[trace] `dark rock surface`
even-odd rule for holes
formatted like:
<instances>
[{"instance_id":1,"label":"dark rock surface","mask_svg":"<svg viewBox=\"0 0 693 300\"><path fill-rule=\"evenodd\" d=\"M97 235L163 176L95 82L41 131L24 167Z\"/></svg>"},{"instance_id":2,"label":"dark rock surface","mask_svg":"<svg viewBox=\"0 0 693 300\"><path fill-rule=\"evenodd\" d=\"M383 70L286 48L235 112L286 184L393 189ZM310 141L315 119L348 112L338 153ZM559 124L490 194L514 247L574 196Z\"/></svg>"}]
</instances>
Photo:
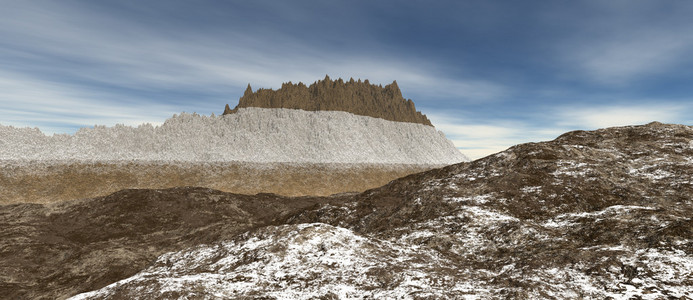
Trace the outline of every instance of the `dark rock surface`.
<instances>
[{"instance_id":1,"label":"dark rock surface","mask_svg":"<svg viewBox=\"0 0 693 300\"><path fill-rule=\"evenodd\" d=\"M317 198L284 198L271 195L241 196L204 189L140 190L123 191L104 198L88 199L57 205L20 204L0 207L0 275L0 294L18 298L59 298L102 287L121 279L129 278L95 292L78 296L83 299L120 298L162 299L207 297L285 299L336 299L361 297L419 299L481 298L486 299L582 299L692 299L693 291L693 127L653 123L647 125L565 133L554 141L519 145L482 159L408 176L363 193Z\"/></svg>"},{"instance_id":2,"label":"dark rock surface","mask_svg":"<svg viewBox=\"0 0 693 300\"><path fill-rule=\"evenodd\" d=\"M334 81L327 76L323 79L315 82L309 86L299 82L298 84L284 83L281 88L275 91L270 89L260 89L253 93L250 83L244 94L239 100L239 104L233 109L226 105L223 114L235 113L239 108L251 107L300 109L311 111L344 111L359 115L374 117L394 121L417 123L432 126L430 120L423 114L415 109L413 101L404 99L396 81L384 87L372 84L367 80L363 81L351 79L346 82L340 78Z\"/></svg>"},{"instance_id":3,"label":"dark rock surface","mask_svg":"<svg viewBox=\"0 0 693 300\"><path fill-rule=\"evenodd\" d=\"M269 194L260 194L252 196L225 193L210 189L181 187L163 190L124 190L105 197L44 205L34 204L15 204L0 207L0 299L61 299L82 292L97 289L116 281L133 275L150 264L161 254L201 244L225 240L250 229L271 224L272 219L313 205L317 202L338 201L339 198L285 198Z\"/></svg>"}]
</instances>

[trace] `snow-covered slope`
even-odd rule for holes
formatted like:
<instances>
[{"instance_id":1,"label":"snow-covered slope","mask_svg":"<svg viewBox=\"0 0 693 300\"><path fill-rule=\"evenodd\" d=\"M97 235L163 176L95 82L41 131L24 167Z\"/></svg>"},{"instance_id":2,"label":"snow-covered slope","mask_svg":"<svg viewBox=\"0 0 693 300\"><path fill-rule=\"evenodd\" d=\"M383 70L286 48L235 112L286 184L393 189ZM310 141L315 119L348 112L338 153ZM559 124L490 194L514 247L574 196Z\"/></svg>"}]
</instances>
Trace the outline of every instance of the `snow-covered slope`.
<instances>
[{"instance_id":1,"label":"snow-covered slope","mask_svg":"<svg viewBox=\"0 0 693 300\"><path fill-rule=\"evenodd\" d=\"M47 136L35 129L0 126L0 160L125 161L162 161L217 162L240 161L249 162L364 163L418 164L429 165L447 165L467 160L441 132L430 126L411 123L390 121L338 111L309 111L286 109L242 108L237 113L220 116L203 116L195 114L180 114L169 119L161 126L142 125L135 128L126 126L83 128L74 135L61 135Z\"/></svg>"},{"instance_id":2,"label":"snow-covered slope","mask_svg":"<svg viewBox=\"0 0 693 300\"><path fill-rule=\"evenodd\" d=\"M76 295L70 300L102 299L240 299L253 296L277 299L422 299L429 297L436 299L609 299L662 299L692 296L689 290L693 273L693 257L680 249L639 249L623 245L600 246L575 250L574 265L542 267L531 266L522 257L494 260L489 257L510 240L519 249L538 244L562 244L566 242L555 231L572 229L559 225L540 225L469 205L455 216L450 216L442 229L421 228L398 239L380 239L370 235L360 235L349 229L319 223L275 226L270 226L238 236L234 240L212 245L203 245L160 256L153 265L135 275L94 291ZM468 219L467 228L455 234L446 230L453 219ZM511 235L490 236L506 227L516 228ZM620 208L608 208L610 212L625 217L631 217ZM596 262L578 262L591 255L604 259ZM566 257L555 257L554 260L572 260ZM588 221L601 222L605 219L595 218ZM454 247L445 251L446 243Z\"/></svg>"},{"instance_id":3,"label":"snow-covered slope","mask_svg":"<svg viewBox=\"0 0 693 300\"><path fill-rule=\"evenodd\" d=\"M413 296L460 296L473 287L466 283L449 280L454 273L450 261L440 258L430 249L397 244L361 236L348 229L318 223L310 224L272 226L240 236L236 240L214 245L204 245L183 251L161 255L153 266L134 276L110 285L100 290L75 296L70 299L103 299L108 298L157 299L161 298L214 299L235 299L252 295L260 295L274 299L315 299L323 296L329 299L353 299L366 297L376 299L404 299Z\"/></svg>"}]
</instances>

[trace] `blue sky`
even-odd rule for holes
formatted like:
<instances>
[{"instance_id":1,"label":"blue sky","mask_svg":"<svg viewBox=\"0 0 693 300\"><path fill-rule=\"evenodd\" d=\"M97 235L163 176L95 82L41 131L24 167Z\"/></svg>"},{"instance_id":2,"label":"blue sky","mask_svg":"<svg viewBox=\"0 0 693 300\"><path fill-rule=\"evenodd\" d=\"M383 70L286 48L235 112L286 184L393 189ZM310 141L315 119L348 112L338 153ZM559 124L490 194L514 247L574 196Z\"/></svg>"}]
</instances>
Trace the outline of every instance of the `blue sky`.
<instances>
[{"instance_id":1,"label":"blue sky","mask_svg":"<svg viewBox=\"0 0 693 300\"><path fill-rule=\"evenodd\" d=\"M221 113L226 102L234 106L248 83L257 88L278 88L286 81L311 83L324 77L361 78L385 85L396 79L405 98L409 98L466 154L475 159L519 143L551 140L565 131L645 123L652 121L693 125L693 14L693 1L682 1L358 1L0 1L0 125L38 127L46 133L73 133L81 126L152 123L159 124L176 112Z\"/></svg>"}]
</instances>

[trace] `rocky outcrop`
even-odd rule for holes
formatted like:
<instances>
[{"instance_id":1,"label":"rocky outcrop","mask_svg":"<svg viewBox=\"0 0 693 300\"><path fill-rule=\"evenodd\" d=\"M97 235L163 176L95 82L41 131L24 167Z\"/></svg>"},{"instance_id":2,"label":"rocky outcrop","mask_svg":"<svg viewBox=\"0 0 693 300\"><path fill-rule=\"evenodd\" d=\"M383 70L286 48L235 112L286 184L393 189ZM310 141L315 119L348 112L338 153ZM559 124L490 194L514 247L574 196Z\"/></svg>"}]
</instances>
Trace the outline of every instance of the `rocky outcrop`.
<instances>
[{"instance_id":1,"label":"rocky outcrop","mask_svg":"<svg viewBox=\"0 0 693 300\"><path fill-rule=\"evenodd\" d=\"M299 109L311 111L344 111L359 115L374 117L392 121L416 123L432 126L430 120L423 114L415 109L413 101L404 99L396 81L384 87L372 84L367 79L364 81L351 79L347 81L340 79L332 81L327 75L324 80L318 81L308 86L300 82L296 84L289 82L283 84L279 90L265 89L260 89L253 93L250 83L238 104L233 110L227 104L223 114L229 114L237 112L239 108L253 107L268 108L280 108Z\"/></svg>"}]
</instances>

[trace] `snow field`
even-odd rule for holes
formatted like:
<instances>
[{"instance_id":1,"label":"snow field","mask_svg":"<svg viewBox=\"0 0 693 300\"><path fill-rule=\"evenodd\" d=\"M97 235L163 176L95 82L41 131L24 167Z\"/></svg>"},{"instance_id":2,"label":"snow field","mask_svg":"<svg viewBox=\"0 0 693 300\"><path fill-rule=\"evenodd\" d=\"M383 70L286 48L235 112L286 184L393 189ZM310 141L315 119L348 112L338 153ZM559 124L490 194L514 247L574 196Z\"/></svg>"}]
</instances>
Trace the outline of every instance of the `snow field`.
<instances>
[{"instance_id":1,"label":"snow field","mask_svg":"<svg viewBox=\"0 0 693 300\"><path fill-rule=\"evenodd\" d=\"M149 124L132 127L121 125L111 127L99 126L81 129L73 135L61 134L46 136L37 129L0 126L0 160L29 161L142 161L219 162L235 161L265 163L270 162L327 163L395 163L437 165L447 165L468 160L441 132L430 126L411 123L390 121L338 111L309 111L286 109L243 108L236 113L222 116L205 116L185 113L173 116L162 125L155 127Z\"/></svg>"}]
</instances>

